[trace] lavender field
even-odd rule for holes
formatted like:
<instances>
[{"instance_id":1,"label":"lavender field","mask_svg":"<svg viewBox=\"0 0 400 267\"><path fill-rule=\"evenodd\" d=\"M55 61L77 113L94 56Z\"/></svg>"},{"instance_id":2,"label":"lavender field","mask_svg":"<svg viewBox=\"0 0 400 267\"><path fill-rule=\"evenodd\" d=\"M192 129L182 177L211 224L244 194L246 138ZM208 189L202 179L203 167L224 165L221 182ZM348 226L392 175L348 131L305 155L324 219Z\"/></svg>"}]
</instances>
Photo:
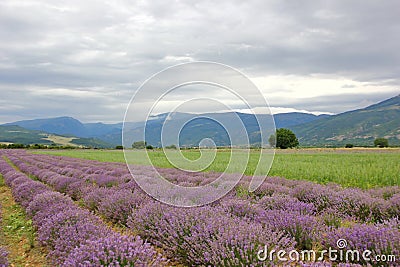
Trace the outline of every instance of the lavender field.
<instances>
[{"instance_id":1,"label":"lavender field","mask_svg":"<svg viewBox=\"0 0 400 267\"><path fill-rule=\"evenodd\" d=\"M46 255L49 266L400 266L400 186L390 186L370 189L344 188L336 184L322 185L307 181L299 181L270 176L253 194L246 191L251 177L244 177L234 190L220 200L209 205L196 208L178 208L159 203L144 193L135 183L125 164L121 163L109 163L57 156L30 154L24 151L0 151L0 173L7 187L11 188L13 198L25 209L27 217L32 220L36 233L36 238ZM158 168L161 174L174 183L186 186L196 186L206 184L216 179L219 174L214 172L200 173L187 173L173 169ZM321 251L341 248L354 251L370 251L369 259L339 257L332 259ZM280 251L316 251L316 256L305 259L298 254L278 258L275 252ZM132 174L155 179L151 167L137 165ZM0 266L7 266L6 248L0 248ZM345 240L346 246L342 247L337 240ZM268 255L264 260L260 254Z\"/></svg>"}]
</instances>

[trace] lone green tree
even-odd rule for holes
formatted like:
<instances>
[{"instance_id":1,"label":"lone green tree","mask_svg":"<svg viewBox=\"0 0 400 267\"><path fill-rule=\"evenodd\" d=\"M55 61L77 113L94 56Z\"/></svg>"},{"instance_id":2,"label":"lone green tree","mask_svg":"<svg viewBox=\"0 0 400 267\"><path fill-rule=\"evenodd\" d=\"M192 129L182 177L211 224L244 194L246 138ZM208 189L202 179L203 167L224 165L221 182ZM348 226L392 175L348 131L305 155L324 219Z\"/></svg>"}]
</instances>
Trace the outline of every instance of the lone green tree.
<instances>
[{"instance_id":1,"label":"lone green tree","mask_svg":"<svg viewBox=\"0 0 400 267\"><path fill-rule=\"evenodd\" d=\"M374 144L375 146L380 148L387 147L389 146L388 139L384 138L377 138L374 140Z\"/></svg>"},{"instance_id":2,"label":"lone green tree","mask_svg":"<svg viewBox=\"0 0 400 267\"><path fill-rule=\"evenodd\" d=\"M146 145L146 149L151 150L155 148L151 145Z\"/></svg>"},{"instance_id":3,"label":"lone green tree","mask_svg":"<svg viewBox=\"0 0 400 267\"><path fill-rule=\"evenodd\" d=\"M285 128L281 128L276 131L276 147L278 147L282 149L284 149L296 147L299 145L299 142L296 136L291 130Z\"/></svg>"},{"instance_id":4,"label":"lone green tree","mask_svg":"<svg viewBox=\"0 0 400 267\"><path fill-rule=\"evenodd\" d=\"M133 143L132 146L133 149L142 149L146 148L147 144L147 142L143 141L137 141Z\"/></svg>"},{"instance_id":5,"label":"lone green tree","mask_svg":"<svg viewBox=\"0 0 400 267\"><path fill-rule=\"evenodd\" d=\"M166 146L165 149L177 149L177 146L174 144L168 146Z\"/></svg>"},{"instance_id":6,"label":"lone green tree","mask_svg":"<svg viewBox=\"0 0 400 267\"><path fill-rule=\"evenodd\" d=\"M272 147L276 147L276 136L277 135L273 134L269 137L268 141L270 146Z\"/></svg>"}]
</instances>

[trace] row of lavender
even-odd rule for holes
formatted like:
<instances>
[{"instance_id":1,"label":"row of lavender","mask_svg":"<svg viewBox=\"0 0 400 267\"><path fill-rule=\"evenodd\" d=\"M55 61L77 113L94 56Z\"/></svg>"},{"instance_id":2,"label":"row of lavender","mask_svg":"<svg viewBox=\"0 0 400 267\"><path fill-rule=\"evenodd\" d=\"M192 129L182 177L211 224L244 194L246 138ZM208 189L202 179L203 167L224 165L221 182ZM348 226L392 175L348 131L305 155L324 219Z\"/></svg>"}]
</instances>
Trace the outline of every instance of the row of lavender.
<instances>
[{"instance_id":1,"label":"row of lavender","mask_svg":"<svg viewBox=\"0 0 400 267\"><path fill-rule=\"evenodd\" d=\"M102 223L100 219L88 211L80 208L68 197L52 190L42 183L31 179L24 174L12 168L4 159L0 158L0 173L4 178L7 185L11 187L15 200L26 209L27 215L31 217L37 229L39 242L48 249L48 257L51 263L58 266L156 266L165 265L165 262L148 243L143 242L139 237L125 236L114 232Z\"/></svg>"},{"instance_id":2,"label":"row of lavender","mask_svg":"<svg viewBox=\"0 0 400 267\"><path fill-rule=\"evenodd\" d=\"M35 161L33 157L21 157L21 155L9 154L8 158L23 172L33 176L53 188L57 191L68 195L74 200L79 200L89 209L98 213L107 219L113 222L125 225L127 220L133 209L142 203L150 200L150 198L143 194L132 181L126 180L126 183L113 183L114 186L111 188L99 182L104 180L105 175L96 171L98 176L92 175L90 179L84 179L81 175L73 177L59 173L65 173L63 168L56 169L57 164L53 165L48 163L44 163L40 161ZM107 178L108 181L115 178ZM73 173L77 174L79 170ZM67 169L71 169L70 165ZM98 180L94 179L97 176ZM95 168L89 168L92 170Z\"/></svg>"},{"instance_id":3,"label":"row of lavender","mask_svg":"<svg viewBox=\"0 0 400 267\"><path fill-rule=\"evenodd\" d=\"M0 267L5 267L9 266L9 263L7 258L8 256L8 252L4 247L0 246ZM2 211L1 213L2 208L0 204L0 227L2 227ZM1 229L0 231L1 233Z\"/></svg>"},{"instance_id":4,"label":"row of lavender","mask_svg":"<svg viewBox=\"0 0 400 267\"><path fill-rule=\"evenodd\" d=\"M108 163L57 156L37 155L28 154L23 151L17 151L13 154L23 157L24 161L29 162L34 162L38 167L47 169L62 175L64 175L76 178L83 178L89 182L95 183L100 186L109 187L131 180L131 174L125 164L117 163ZM216 179L220 174L211 172L210 173L202 172L195 173L191 172L186 172L175 169L156 168L160 174L172 182L179 184L184 184L188 186L196 186L208 183ZM153 167L149 166L134 166L136 167L131 169L133 175L138 175L147 177L150 179L154 179L154 174Z\"/></svg>"},{"instance_id":5,"label":"row of lavender","mask_svg":"<svg viewBox=\"0 0 400 267\"><path fill-rule=\"evenodd\" d=\"M36 158L36 165L40 166L49 157L33 157L21 157L32 165L28 166L14 158L14 162L32 173L32 169L36 169L36 174L57 187L58 181L65 185L65 177L80 179L65 186L67 193L71 187L85 193L74 195L83 201L88 207L101 213L107 218L127 225L133 230L169 252L170 256L190 265L197 264L220 264L224 258L224 265L248 264L256 262L257 249L262 245L267 245L271 248L283 247L287 249L294 246L299 249L334 246L338 238L346 238L353 249L372 249L375 254L391 254L398 255L400 240L398 227L399 205L398 206L399 187L386 188L367 192L354 189L342 189L336 186L322 186L304 182L297 182L271 177L254 195L246 195L241 198L234 194L229 195L219 202L207 207L192 209L178 209L159 204L144 196L130 180L125 183L121 180L112 188L103 188L97 184L85 183L84 176L76 177L67 176L49 179L55 173L63 172L61 163L60 169L46 176L40 173L39 168L34 166ZM64 167L69 169L74 160L66 158ZM91 167L89 162L85 162L88 166L83 166L79 161L79 168ZM121 214L134 214L128 220L126 215L120 218ZM146 167L138 170L146 171ZM80 189L74 184L80 184ZM246 182L240 186L245 186Z\"/></svg>"}]
</instances>

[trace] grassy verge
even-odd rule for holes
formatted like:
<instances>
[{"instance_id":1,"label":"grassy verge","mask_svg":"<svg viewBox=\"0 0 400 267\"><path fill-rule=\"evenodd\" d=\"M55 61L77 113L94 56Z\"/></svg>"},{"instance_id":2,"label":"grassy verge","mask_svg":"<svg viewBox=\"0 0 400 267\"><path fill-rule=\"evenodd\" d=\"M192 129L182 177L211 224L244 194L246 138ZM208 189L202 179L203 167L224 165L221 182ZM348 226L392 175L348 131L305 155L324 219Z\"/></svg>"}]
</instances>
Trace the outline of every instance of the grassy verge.
<instances>
[{"instance_id":1,"label":"grassy verge","mask_svg":"<svg viewBox=\"0 0 400 267\"><path fill-rule=\"evenodd\" d=\"M306 149L304 150L277 150L272 167L268 175L273 176L281 176L289 179L304 180L308 180L324 184L331 182L337 183L347 187L351 187L370 188L374 187L400 185L400 149L368 149L358 150L332 149L328 150L320 149ZM125 162L123 151L109 150L66 150L64 151L42 151L36 152L54 155L58 155L95 160L105 162ZM227 151L219 151L213 163L205 170L212 171L223 172L229 161L230 153ZM149 155L153 164L159 167L173 167L160 150L150 151ZM244 174L253 175L258 160L258 156L256 152L252 152ZM131 158L134 164L148 164L144 151L134 151ZM199 151L183 151L184 156L190 159L196 159L199 155Z\"/></svg>"},{"instance_id":2,"label":"grassy verge","mask_svg":"<svg viewBox=\"0 0 400 267\"><path fill-rule=\"evenodd\" d=\"M2 232L4 233L4 237L0 240L2 243L1 245L5 246L9 252L8 260L10 261L11 265L16 267L23 266L47 266L45 256L45 252L38 244L35 238L36 236L31 220L26 217L24 211L20 205L16 204L12 197L11 190L4 183L4 178L0 174L0 201L2 208Z\"/></svg>"}]
</instances>

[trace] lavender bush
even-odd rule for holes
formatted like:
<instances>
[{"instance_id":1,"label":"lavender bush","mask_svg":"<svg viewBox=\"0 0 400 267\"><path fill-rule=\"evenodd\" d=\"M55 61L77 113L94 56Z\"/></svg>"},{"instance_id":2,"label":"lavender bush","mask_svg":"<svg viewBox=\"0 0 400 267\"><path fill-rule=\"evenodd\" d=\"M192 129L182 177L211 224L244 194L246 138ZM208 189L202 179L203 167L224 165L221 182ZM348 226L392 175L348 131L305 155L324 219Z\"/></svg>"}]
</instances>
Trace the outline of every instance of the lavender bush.
<instances>
[{"instance_id":1,"label":"lavender bush","mask_svg":"<svg viewBox=\"0 0 400 267\"><path fill-rule=\"evenodd\" d=\"M272 229L276 231L282 231L291 237L296 241L296 248L301 249L311 249L320 242L323 233L327 230L325 225L320 224L314 216L298 214L299 213L294 212L279 210L269 210L260 215L256 220L261 223L266 225Z\"/></svg>"},{"instance_id":2,"label":"lavender bush","mask_svg":"<svg viewBox=\"0 0 400 267\"><path fill-rule=\"evenodd\" d=\"M262 262L257 263L257 251L266 244L270 249L279 248L290 248L294 246L294 242L289 238L285 237L283 233L278 232L274 232L258 223L227 215L222 209L218 208L207 207L187 209L181 208L175 208L157 203L150 205L143 206L128 222L129 227L158 246L162 247L168 255L190 266L246 266L250 265L255 266L265 266ZM261 233L269 233L268 236Z\"/></svg>"},{"instance_id":3,"label":"lavender bush","mask_svg":"<svg viewBox=\"0 0 400 267\"><path fill-rule=\"evenodd\" d=\"M400 220L400 193L396 193L388 200L389 202L388 210L387 211L389 215L389 218L396 218Z\"/></svg>"},{"instance_id":4,"label":"lavender bush","mask_svg":"<svg viewBox=\"0 0 400 267\"><path fill-rule=\"evenodd\" d=\"M228 197L230 196L226 197L216 204L212 206L218 207L222 207L226 212L235 216L252 219L256 217L262 212L263 212L263 209L255 204L243 199L239 199L235 197Z\"/></svg>"},{"instance_id":5,"label":"lavender bush","mask_svg":"<svg viewBox=\"0 0 400 267\"><path fill-rule=\"evenodd\" d=\"M344 239L347 241L347 245L345 249L352 250L357 250L361 253L366 250L372 251L372 255L369 257L373 260L376 255L396 255L396 263L372 262L366 261L360 256L360 261L364 264L371 264L374 266L389 266L394 263L397 267L400 263L400 260L398 256L400 251L400 238L399 229L388 226L378 225L355 224L350 227L342 227L338 229L334 229L327 234L325 239L323 239L323 243L326 248L329 247L336 248L337 246L336 242L340 239Z\"/></svg>"},{"instance_id":6,"label":"lavender bush","mask_svg":"<svg viewBox=\"0 0 400 267\"><path fill-rule=\"evenodd\" d=\"M100 219L95 216L88 211L78 208L74 206L70 206L69 209L65 210L50 217L46 218L41 228L38 229L38 239L41 244L46 246L50 248L50 249L54 249L56 241L61 238L64 238L63 233L60 231L64 228L74 227L80 224L84 224L101 225Z\"/></svg>"},{"instance_id":7,"label":"lavender bush","mask_svg":"<svg viewBox=\"0 0 400 267\"><path fill-rule=\"evenodd\" d=\"M13 194L16 201L20 203L22 206L26 208L32 200L35 195L42 193L48 190L49 190L48 187L43 184L39 182L33 181L28 181L15 186Z\"/></svg>"},{"instance_id":8,"label":"lavender bush","mask_svg":"<svg viewBox=\"0 0 400 267\"><path fill-rule=\"evenodd\" d=\"M8 267L9 265L8 258L7 260L8 255L8 251L5 248L1 247L0 248L0 267Z\"/></svg>"},{"instance_id":9,"label":"lavender bush","mask_svg":"<svg viewBox=\"0 0 400 267\"><path fill-rule=\"evenodd\" d=\"M365 192L363 192L359 189L345 189L340 192L342 196L342 200L338 205L338 210L343 212L349 215L353 215L362 222L381 222L384 220L389 218L386 213L387 209L387 201L377 198L373 197Z\"/></svg>"},{"instance_id":10,"label":"lavender bush","mask_svg":"<svg viewBox=\"0 0 400 267\"><path fill-rule=\"evenodd\" d=\"M288 210L300 214L304 214L313 215L316 213L316 209L313 203L309 203L303 202L295 198L288 195L278 194L274 194L271 196L266 196L262 198L257 202L259 206L266 210L282 210L284 211Z\"/></svg>"},{"instance_id":11,"label":"lavender bush","mask_svg":"<svg viewBox=\"0 0 400 267\"><path fill-rule=\"evenodd\" d=\"M134 210L144 203L145 199L142 195L136 192L132 192L131 190L115 190L104 196L98 205L98 213L103 216L110 221L116 223L123 225L126 225L129 215L133 213Z\"/></svg>"},{"instance_id":12,"label":"lavender bush","mask_svg":"<svg viewBox=\"0 0 400 267\"><path fill-rule=\"evenodd\" d=\"M26 210L27 215L32 218L35 225L39 227L45 222L46 218L63 211L68 209L69 207L73 206L73 201L69 198L57 192L50 191L46 191L46 192L36 195L32 200Z\"/></svg>"},{"instance_id":13,"label":"lavender bush","mask_svg":"<svg viewBox=\"0 0 400 267\"><path fill-rule=\"evenodd\" d=\"M92 211L97 211L102 200L106 198L106 196L113 193L111 189L94 187L93 186L92 190L88 191L84 197L82 198L82 202L85 207Z\"/></svg>"},{"instance_id":14,"label":"lavender bush","mask_svg":"<svg viewBox=\"0 0 400 267\"><path fill-rule=\"evenodd\" d=\"M284 194L286 195L290 193L292 189L286 186L279 184L272 183L265 181L261 186L254 191L253 194L256 198L261 198L265 196L271 196L274 194Z\"/></svg>"},{"instance_id":15,"label":"lavender bush","mask_svg":"<svg viewBox=\"0 0 400 267\"><path fill-rule=\"evenodd\" d=\"M4 247L0 246L0 267L5 267L9 266L9 263L7 258L8 256L8 252ZM2 215L1 211L2 209L1 204L0 207L0 228L2 225Z\"/></svg>"},{"instance_id":16,"label":"lavender bush","mask_svg":"<svg viewBox=\"0 0 400 267\"><path fill-rule=\"evenodd\" d=\"M111 235L112 231L104 225L92 223L85 220L81 220L71 224L64 225L58 229L58 237L54 241L54 248L49 252L48 256L52 261L53 264L58 266L63 263L66 257L76 248L88 240L97 240L100 238L104 238ZM43 228L44 228L49 225L44 225Z\"/></svg>"},{"instance_id":17,"label":"lavender bush","mask_svg":"<svg viewBox=\"0 0 400 267\"><path fill-rule=\"evenodd\" d=\"M166 265L166 261L157 254L153 248L147 243L140 239L140 237L133 237L121 236L117 234L112 234L96 240L88 240L81 246L75 249L64 261L60 266L71 267L78 267L83 266L87 267L114 266L153 266L157 267Z\"/></svg>"},{"instance_id":18,"label":"lavender bush","mask_svg":"<svg viewBox=\"0 0 400 267\"><path fill-rule=\"evenodd\" d=\"M319 212L327 208L332 208L337 206L342 200L340 195L337 190L334 190L326 186L310 183L312 182L305 182L297 185L293 188L291 195L296 198L303 202L308 203L312 203L318 211Z\"/></svg>"}]
</instances>

